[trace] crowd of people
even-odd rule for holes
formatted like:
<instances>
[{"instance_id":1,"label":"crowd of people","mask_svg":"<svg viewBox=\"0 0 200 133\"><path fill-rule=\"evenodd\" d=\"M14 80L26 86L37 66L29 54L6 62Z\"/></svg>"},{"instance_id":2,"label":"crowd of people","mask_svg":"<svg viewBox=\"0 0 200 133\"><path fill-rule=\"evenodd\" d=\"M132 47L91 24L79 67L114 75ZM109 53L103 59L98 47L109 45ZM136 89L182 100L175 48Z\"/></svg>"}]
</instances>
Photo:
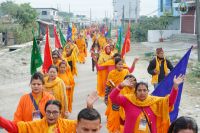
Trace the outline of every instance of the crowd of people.
<instances>
[{"instance_id":1,"label":"crowd of people","mask_svg":"<svg viewBox=\"0 0 200 133\"><path fill-rule=\"evenodd\" d=\"M37 72L31 76L30 84L31 92L22 96L20 100L12 121L6 119L0 116L0 126L11 133L100 133L101 126L101 114L97 110L93 108L93 104L99 97L104 100L106 107L105 114L107 119L106 126L109 133L198 133L198 129L197 124L193 118L184 116L179 118L170 124L170 119L169 114L172 110L178 94L178 86L184 82L184 74L176 75L173 80L174 85L173 86L170 94L164 97L159 97L150 95L149 92L148 84L144 82L136 82L138 81L132 73L135 69L139 58L135 58L129 68L127 65L125 59L121 56L120 52L116 47L116 40L106 37L105 33L108 28L105 26L93 25L84 29L79 30L73 25L71 38L67 40L65 47L53 50L52 55L53 63L49 68L47 73ZM87 54L87 48L91 52L92 65L91 69L94 73L96 69L97 81L96 91L89 94L86 100L86 107L79 112L76 120L68 120L70 113L73 113L73 100L75 85L74 75L78 77L78 72L77 63L85 65ZM152 75L152 83L156 89L158 85L174 68L171 62L164 56L164 52L162 48L157 48L155 57L149 64L147 68L147 72ZM88 48L88 41L90 37L92 41L92 45Z\"/></svg>"}]
</instances>

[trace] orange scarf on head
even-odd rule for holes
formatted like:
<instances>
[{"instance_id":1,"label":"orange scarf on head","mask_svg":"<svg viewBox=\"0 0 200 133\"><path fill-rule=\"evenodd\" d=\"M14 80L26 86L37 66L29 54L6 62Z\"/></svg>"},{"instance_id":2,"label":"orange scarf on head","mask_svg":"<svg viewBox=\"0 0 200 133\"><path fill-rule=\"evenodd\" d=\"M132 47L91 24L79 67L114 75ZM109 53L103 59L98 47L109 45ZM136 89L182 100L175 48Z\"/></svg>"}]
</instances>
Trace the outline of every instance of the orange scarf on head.
<instances>
[{"instance_id":1,"label":"orange scarf on head","mask_svg":"<svg viewBox=\"0 0 200 133\"><path fill-rule=\"evenodd\" d=\"M139 107L148 107L148 105L156 116L156 122L157 132L160 133L167 133L170 124L169 111L170 113L173 109L173 107L169 107L169 95L164 97L160 97L148 95L148 96L144 101L140 101L135 95L136 94L134 94L125 95L125 97L133 104ZM138 117L136 123L139 122Z\"/></svg>"},{"instance_id":2,"label":"orange scarf on head","mask_svg":"<svg viewBox=\"0 0 200 133\"><path fill-rule=\"evenodd\" d=\"M161 60L159 60L156 56L156 68L155 69L159 72L160 72ZM169 72L167 65L166 59L164 57L164 68L165 76L169 75L168 74L168 70ZM152 82L151 80L152 84L154 84L158 83L158 76L160 75L157 74L152 76Z\"/></svg>"}]
</instances>

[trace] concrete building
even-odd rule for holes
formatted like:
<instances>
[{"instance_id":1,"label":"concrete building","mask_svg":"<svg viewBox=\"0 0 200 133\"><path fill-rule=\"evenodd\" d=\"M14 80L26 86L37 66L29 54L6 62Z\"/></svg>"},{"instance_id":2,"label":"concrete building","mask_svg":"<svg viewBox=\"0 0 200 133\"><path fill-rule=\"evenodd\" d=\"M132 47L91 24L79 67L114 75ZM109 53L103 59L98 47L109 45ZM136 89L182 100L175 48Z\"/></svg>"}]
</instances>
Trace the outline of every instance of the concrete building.
<instances>
[{"instance_id":1,"label":"concrete building","mask_svg":"<svg viewBox=\"0 0 200 133\"><path fill-rule=\"evenodd\" d=\"M114 13L113 11L114 20L118 25L123 18L123 5L124 7L124 18L127 22L129 19L129 17L131 21L137 21L139 18L140 8L140 4L139 0L113 0L113 5Z\"/></svg>"},{"instance_id":2,"label":"concrete building","mask_svg":"<svg viewBox=\"0 0 200 133\"><path fill-rule=\"evenodd\" d=\"M195 0L173 0L175 1L169 0L158 0L158 16L161 16L166 14L169 15L176 17L179 19L179 23L176 23L176 26L173 27L177 27L179 24L180 33L194 34L196 33L195 29L196 31L196 11ZM188 10L187 13L183 14L179 11L180 9L179 10L180 4L183 2L185 2L187 6Z\"/></svg>"},{"instance_id":3,"label":"concrete building","mask_svg":"<svg viewBox=\"0 0 200 133\"><path fill-rule=\"evenodd\" d=\"M54 8L35 8L35 9L39 15L38 18L39 19L43 21L46 21L54 24L62 21L62 18L58 16L58 10Z\"/></svg>"}]
</instances>

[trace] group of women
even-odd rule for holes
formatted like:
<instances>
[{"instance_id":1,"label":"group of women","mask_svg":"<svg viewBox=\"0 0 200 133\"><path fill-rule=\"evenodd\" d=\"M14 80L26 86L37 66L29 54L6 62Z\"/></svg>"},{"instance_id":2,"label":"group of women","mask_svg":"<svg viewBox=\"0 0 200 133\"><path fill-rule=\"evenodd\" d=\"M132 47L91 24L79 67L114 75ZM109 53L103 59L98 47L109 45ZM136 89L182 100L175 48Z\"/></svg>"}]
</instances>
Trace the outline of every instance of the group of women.
<instances>
[{"instance_id":1,"label":"group of women","mask_svg":"<svg viewBox=\"0 0 200 133\"><path fill-rule=\"evenodd\" d=\"M173 81L174 83L170 94L164 97L159 97L148 95L149 90L147 84L143 82L137 82L137 79L131 74L134 70L135 66L139 59L140 58L135 58L130 68L127 66L125 61L117 51L114 44L111 39L106 39L98 30L92 33L92 37L93 43L90 50L92 59L92 72L96 67L97 73L97 92L100 97L104 98L104 101L107 107L105 113L107 117L107 128L109 133L197 133L198 129L197 125L193 119L188 117L181 117L170 125L169 113L173 110L173 106L177 98L179 84L184 83L184 75L179 75L175 76ZM31 92L21 97L19 104L15 113L13 122L0 117L0 126L4 128L9 132L16 133L34 133L38 132L43 133L76 133L76 121L67 119L72 110L73 96L75 84L74 78L77 74L76 62L85 63L85 58L87 54L85 41L80 34L75 42L69 40L63 49L55 50L52 53L53 64L49 67L48 72L44 78L42 73L38 72L31 76L30 84ZM91 106L97 98L97 94L93 92L87 100L88 106Z\"/></svg>"},{"instance_id":2,"label":"group of women","mask_svg":"<svg viewBox=\"0 0 200 133\"><path fill-rule=\"evenodd\" d=\"M178 85L184 82L184 75L177 75L177 77L174 77L174 85L170 94L164 97L160 97L152 96L148 94L149 91L147 83L141 82L137 83L136 78L131 74L133 71L137 62L140 59L135 58L132 64L131 68L127 67L127 66L123 58L117 51L111 39L102 38L102 34L98 35L95 31L93 40L93 44L91 48L92 66L92 72L96 66L97 71L97 91L99 96L104 98L104 101L107 107L105 113L107 117L107 128L109 133L167 133L170 125L170 121L169 114L173 109L174 103L175 103L178 91ZM106 44L102 46L102 42L106 42ZM99 35L99 38L94 38ZM193 129L193 127L190 128Z\"/></svg>"}]
</instances>

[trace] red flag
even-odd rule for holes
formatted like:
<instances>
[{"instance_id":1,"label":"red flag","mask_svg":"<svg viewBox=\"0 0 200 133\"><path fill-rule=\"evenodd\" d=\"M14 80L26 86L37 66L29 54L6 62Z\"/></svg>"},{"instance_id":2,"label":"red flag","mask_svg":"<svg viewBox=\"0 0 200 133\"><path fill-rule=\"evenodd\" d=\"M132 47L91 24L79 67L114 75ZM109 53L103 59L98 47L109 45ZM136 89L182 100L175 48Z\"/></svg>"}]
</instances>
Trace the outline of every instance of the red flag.
<instances>
[{"instance_id":1,"label":"red flag","mask_svg":"<svg viewBox=\"0 0 200 133\"><path fill-rule=\"evenodd\" d=\"M129 23L128 28L125 39L124 43L121 54L121 57L124 57L125 54L130 51L131 42L130 39L131 34L130 31L130 25Z\"/></svg>"},{"instance_id":2,"label":"red flag","mask_svg":"<svg viewBox=\"0 0 200 133\"><path fill-rule=\"evenodd\" d=\"M49 41L49 29L47 25L46 30L46 41L44 51L44 60L43 67L42 68L44 73L47 73L48 72L48 68L52 65L52 61L51 52Z\"/></svg>"},{"instance_id":3,"label":"red flag","mask_svg":"<svg viewBox=\"0 0 200 133\"><path fill-rule=\"evenodd\" d=\"M55 48L59 49L60 48L62 47L60 42L59 39L56 29L55 25L54 27L54 31L55 43Z\"/></svg>"}]
</instances>

